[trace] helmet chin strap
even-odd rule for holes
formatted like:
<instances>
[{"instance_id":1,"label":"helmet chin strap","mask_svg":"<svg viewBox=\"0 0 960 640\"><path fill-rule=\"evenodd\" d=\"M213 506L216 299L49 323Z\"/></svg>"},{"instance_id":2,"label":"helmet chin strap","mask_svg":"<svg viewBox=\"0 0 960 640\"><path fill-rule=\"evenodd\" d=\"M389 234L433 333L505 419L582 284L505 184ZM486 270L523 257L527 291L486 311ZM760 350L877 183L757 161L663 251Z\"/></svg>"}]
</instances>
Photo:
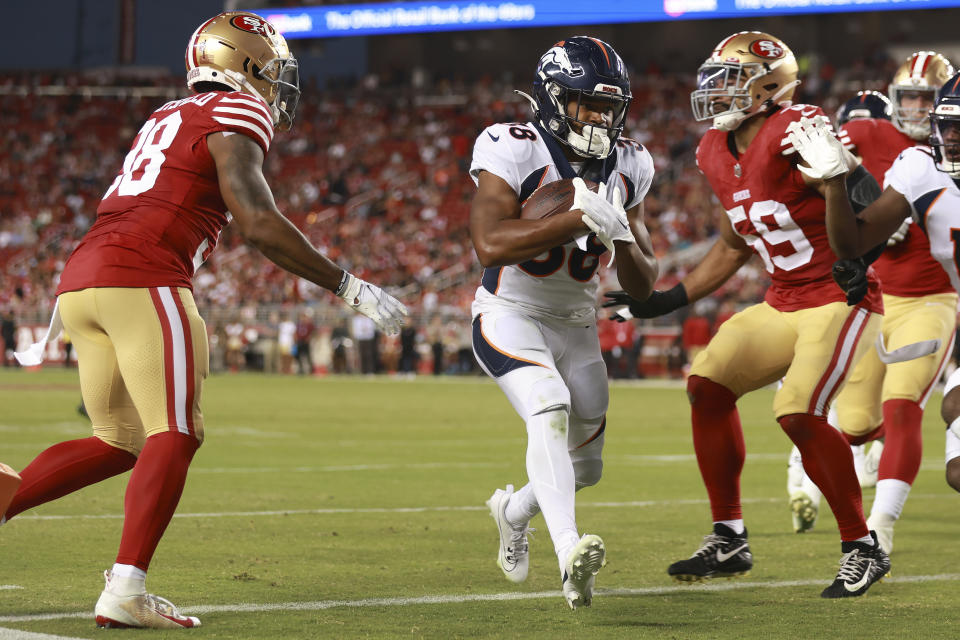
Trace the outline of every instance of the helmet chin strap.
<instances>
[{"instance_id":1,"label":"helmet chin strap","mask_svg":"<svg viewBox=\"0 0 960 640\"><path fill-rule=\"evenodd\" d=\"M731 131L736 130L739 126L746 118L748 114L742 111L738 112L728 113L716 116L713 119L713 127L721 131Z\"/></svg>"},{"instance_id":2,"label":"helmet chin strap","mask_svg":"<svg viewBox=\"0 0 960 640\"><path fill-rule=\"evenodd\" d=\"M610 141L609 137L596 127L592 125L584 125L584 132L590 129L590 137L575 133L571 128L566 138L568 143L575 153L584 157L606 158L610 153Z\"/></svg>"}]
</instances>

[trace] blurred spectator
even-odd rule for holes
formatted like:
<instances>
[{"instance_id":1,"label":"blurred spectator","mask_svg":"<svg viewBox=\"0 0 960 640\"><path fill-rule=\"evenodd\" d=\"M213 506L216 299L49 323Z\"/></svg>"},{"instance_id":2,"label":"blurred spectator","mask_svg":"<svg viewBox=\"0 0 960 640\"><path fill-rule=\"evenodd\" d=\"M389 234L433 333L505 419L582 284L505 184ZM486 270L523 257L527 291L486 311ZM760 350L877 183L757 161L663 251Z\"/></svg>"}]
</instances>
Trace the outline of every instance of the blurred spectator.
<instances>
[{"instance_id":1,"label":"blurred spectator","mask_svg":"<svg viewBox=\"0 0 960 640\"><path fill-rule=\"evenodd\" d=\"M14 363L13 353L16 347L16 327L14 315L11 308L5 308L0 315L0 337L3 343L3 366L8 367Z\"/></svg>"},{"instance_id":2,"label":"blurred spectator","mask_svg":"<svg viewBox=\"0 0 960 640\"><path fill-rule=\"evenodd\" d=\"M315 329L311 315L308 310L304 310L301 314L296 324L295 333L295 352L299 375L312 374L314 370L311 349L311 342Z\"/></svg>"},{"instance_id":3,"label":"blurred spectator","mask_svg":"<svg viewBox=\"0 0 960 640\"><path fill-rule=\"evenodd\" d=\"M357 313L352 318L352 331L353 337L357 344L360 362L360 372L364 374L371 374L376 373L378 368L377 335L375 323L367 317Z\"/></svg>"},{"instance_id":4,"label":"blurred spectator","mask_svg":"<svg viewBox=\"0 0 960 640\"><path fill-rule=\"evenodd\" d=\"M414 374L417 370L418 355L416 347L418 334L416 328L409 323L402 328L400 335L400 343L401 347L400 360L398 369L399 373Z\"/></svg>"},{"instance_id":5,"label":"blurred spectator","mask_svg":"<svg viewBox=\"0 0 960 640\"><path fill-rule=\"evenodd\" d=\"M608 378L619 378L636 377L635 327L633 322L618 322L602 316L598 321L598 329L601 352L607 371Z\"/></svg>"}]
</instances>

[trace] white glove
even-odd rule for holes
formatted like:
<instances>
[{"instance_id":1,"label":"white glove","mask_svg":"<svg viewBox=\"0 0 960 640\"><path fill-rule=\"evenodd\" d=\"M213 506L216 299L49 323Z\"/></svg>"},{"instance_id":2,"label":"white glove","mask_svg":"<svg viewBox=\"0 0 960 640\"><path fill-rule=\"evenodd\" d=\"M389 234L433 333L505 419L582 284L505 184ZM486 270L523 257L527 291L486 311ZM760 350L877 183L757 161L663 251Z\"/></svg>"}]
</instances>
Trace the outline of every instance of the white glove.
<instances>
[{"instance_id":1,"label":"white glove","mask_svg":"<svg viewBox=\"0 0 960 640\"><path fill-rule=\"evenodd\" d=\"M901 224L896 231L893 232L886 242L887 246L894 246L904 241L909 231L909 227L912 222L912 218L907 217Z\"/></svg>"},{"instance_id":2,"label":"white glove","mask_svg":"<svg viewBox=\"0 0 960 640\"><path fill-rule=\"evenodd\" d=\"M787 139L810 167L798 165L798 169L813 179L825 180L848 172L846 156L843 146L831 131L828 121L818 114L812 119L804 117L791 123L787 128Z\"/></svg>"},{"instance_id":3,"label":"white glove","mask_svg":"<svg viewBox=\"0 0 960 640\"><path fill-rule=\"evenodd\" d=\"M574 178L575 194L573 208L583 211L582 221L597 235L598 240L610 251L611 255L607 266L613 263L615 255L615 248L614 241L630 243L636 243L623 206L621 191L615 189L613 204L606 200L607 188L606 183L600 183L597 194L590 191L581 178Z\"/></svg>"},{"instance_id":4,"label":"white glove","mask_svg":"<svg viewBox=\"0 0 960 640\"><path fill-rule=\"evenodd\" d=\"M352 308L372 319L385 334L390 335L399 333L403 318L409 315L407 309L401 302L378 287L352 275L344 271L344 279L336 293L341 298Z\"/></svg>"}]
</instances>

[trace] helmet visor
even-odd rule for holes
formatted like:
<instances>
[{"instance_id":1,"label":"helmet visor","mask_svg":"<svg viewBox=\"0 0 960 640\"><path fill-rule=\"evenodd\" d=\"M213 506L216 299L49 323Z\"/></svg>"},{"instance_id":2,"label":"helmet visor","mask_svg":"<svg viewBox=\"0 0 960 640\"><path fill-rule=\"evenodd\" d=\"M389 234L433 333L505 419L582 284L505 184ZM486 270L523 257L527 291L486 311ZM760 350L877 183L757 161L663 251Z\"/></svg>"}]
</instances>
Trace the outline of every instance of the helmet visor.
<instances>
[{"instance_id":1,"label":"helmet visor","mask_svg":"<svg viewBox=\"0 0 960 640\"><path fill-rule=\"evenodd\" d=\"M292 126L300 95L298 65L297 60L292 56L285 58L276 58L270 61L261 72L262 76L274 85L276 90L276 97L272 105L276 110L279 116L278 128L283 131L289 130Z\"/></svg>"},{"instance_id":2,"label":"helmet visor","mask_svg":"<svg viewBox=\"0 0 960 640\"><path fill-rule=\"evenodd\" d=\"M752 79L760 69L760 65L755 63L711 63L702 65L698 70L697 87L691 94L691 106L695 120L702 121L726 114L747 111L752 105L749 88Z\"/></svg>"}]
</instances>

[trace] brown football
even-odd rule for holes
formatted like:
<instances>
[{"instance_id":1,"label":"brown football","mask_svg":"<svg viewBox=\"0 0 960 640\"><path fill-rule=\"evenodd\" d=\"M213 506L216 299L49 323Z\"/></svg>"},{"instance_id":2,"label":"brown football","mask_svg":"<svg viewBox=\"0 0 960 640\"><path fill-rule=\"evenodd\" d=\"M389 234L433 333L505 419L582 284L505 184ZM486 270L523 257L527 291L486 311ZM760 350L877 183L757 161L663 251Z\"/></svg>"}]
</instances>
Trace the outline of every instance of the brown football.
<instances>
[{"instance_id":1,"label":"brown football","mask_svg":"<svg viewBox=\"0 0 960 640\"><path fill-rule=\"evenodd\" d=\"M544 185L536 189L523 204L521 210L521 218L535 220L550 217L570 210L573 205L575 190L572 179L562 179ZM599 184L585 179L586 186L593 192L597 192Z\"/></svg>"}]
</instances>

